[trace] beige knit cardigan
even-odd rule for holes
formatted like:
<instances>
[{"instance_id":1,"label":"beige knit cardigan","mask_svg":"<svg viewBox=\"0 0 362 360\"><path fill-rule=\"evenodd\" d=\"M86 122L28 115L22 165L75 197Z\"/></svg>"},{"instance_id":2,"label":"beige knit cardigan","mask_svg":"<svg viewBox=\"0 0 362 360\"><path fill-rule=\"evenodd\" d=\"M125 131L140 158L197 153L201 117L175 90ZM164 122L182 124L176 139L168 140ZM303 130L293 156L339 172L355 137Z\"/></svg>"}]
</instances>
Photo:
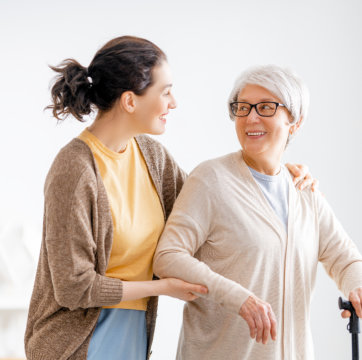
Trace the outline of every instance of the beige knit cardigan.
<instances>
[{"instance_id":1,"label":"beige knit cardigan","mask_svg":"<svg viewBox=\"0 0 362 360\"><path fill-rule=\"evenodd\" d=\"M154 258L154 273L163 277L177 277L189 282L204 284L210 289L208 295L185 304L183 322L177 355L177 360L310 360L314 359L310 325L310 302L315 282L318 261L322 263L345 296L354 288L362 286L362 257L355 245L344 230L324 198L318 191L313 192L309 189L298 192L289 178L289 205L288 232L268 202L242 158L241 151L202 163L194 170L186 181L172 211L158 245ZM271 304L277 319L277 340L264 345L250 338L248 325L238 313L242 304L252 294Z\"/></svg>"},{"instance_id":2,"label":"beige knit cardigan","mask_svg":"<svg viewBox=\"0 0 362 360\"><path fill-rule=\"evenodd\" d=\"M39 260L29 311L25 337L25 349L28 360L51 359L86 359L88 346L102 307L119 303L122 299L122 282L118 279L110 278L105 276L112 245L113 229L111 214L106 192L96 162L90 149L84 142L76 138L63 148L56 157L47 176L44 190L45 200L43 224L43 234ZM138 136L136 140L144 157L151 177L157 190L166 220L185 179L185 174L177 165L162 145L147 136ZM147 316L148 354L152 343L157 307L157 298L152 296L148 305Z\"/></svg>"}]
</instances>

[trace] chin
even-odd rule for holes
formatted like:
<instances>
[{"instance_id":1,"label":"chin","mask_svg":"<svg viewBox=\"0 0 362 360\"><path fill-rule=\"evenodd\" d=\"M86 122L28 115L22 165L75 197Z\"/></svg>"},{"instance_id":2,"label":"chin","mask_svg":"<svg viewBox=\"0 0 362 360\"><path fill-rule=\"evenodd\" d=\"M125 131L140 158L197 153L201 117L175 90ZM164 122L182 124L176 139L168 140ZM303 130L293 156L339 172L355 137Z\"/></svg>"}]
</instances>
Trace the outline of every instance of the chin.
<instances>
[{"instance_id":1,"label":"chin","mask_svg":"<svg viewBox=\"0 0 362 360\"><path fill-rule=\"evenodd\" d=\"M164 133L166 129L165 130L165 126L156 127L151 129L149 129L149 131L145 132L151 135L160 135Z\"/></svg>"}]
</instances>

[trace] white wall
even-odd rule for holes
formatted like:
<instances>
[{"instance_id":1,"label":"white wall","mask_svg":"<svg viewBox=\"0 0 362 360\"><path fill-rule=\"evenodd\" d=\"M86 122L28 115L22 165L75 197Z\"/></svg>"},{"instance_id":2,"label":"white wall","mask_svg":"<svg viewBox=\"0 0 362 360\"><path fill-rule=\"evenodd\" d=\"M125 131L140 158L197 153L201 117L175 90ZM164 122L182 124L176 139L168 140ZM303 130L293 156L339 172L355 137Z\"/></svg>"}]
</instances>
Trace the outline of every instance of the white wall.
<instances>
[{"instance_id":1,"label":"white wall","mask_svg":"<svg viewBox=\"0 0 362 360\"><path fill-rule=\"evenodd\" d=\"M49 167L59 148L80 132L84 125L73 120L57 125L48 112L41 111L49 102L48 84L53 75L46 64L56 64L68 57L73 57L87 66L96 50L112 37L129 34L145 37L159 45L167 54L174 73L174 92L180 106L169 115L167 132L159 138L171 151L180 164L189 172L200 161L238 149L238 143L227 115L226 100L234 80L240 71L252 64L275 63L292 67L306 80L311 93L310 117L286 155L285 160L306 163L321 183L321 188L343 224L360 249L362 245L360 226L362 194L360 185L362 144L361 138L362 128L361 91L362 77L362 4L359 0L249 1L189 1L136 0L130 1L39 1L0 0L0 75L1 130L0 153L1 164L0 189L0 224L27 224L39 228L42 219L43 183ZM320 268L312 309L312 324L317 359L346 359L350 357L350 337L345 329L346 321L340 319L337 307L338 289ZM175 352L182 307L179 301L162 298L154 348L153 359L172 359ZM18 330L13 334L21 345L24 322L18 321L23 309L0 309L0 339L4 339L10 328L9 321L13 318ZM13 254L11 273L26 271L26 265ZM22 356L22 348L15 347L1 356ZM28 239L36 250L40 239ZM6 239L16 245L17 238ZM24 296L25 304L29 295L28 290ZM0 296L4 300L6 296L4 290Z\"/></svg>"}]
</instances>

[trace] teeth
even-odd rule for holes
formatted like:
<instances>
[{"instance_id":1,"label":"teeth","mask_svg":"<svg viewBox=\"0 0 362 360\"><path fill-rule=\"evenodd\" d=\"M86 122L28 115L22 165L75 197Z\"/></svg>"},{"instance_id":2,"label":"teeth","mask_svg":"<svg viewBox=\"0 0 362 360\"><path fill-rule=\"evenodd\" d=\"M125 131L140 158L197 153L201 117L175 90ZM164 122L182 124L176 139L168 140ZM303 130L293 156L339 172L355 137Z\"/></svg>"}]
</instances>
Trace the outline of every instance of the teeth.
<instances>
[{"instance_id":1,"label":"teeth","mask_svg":"<svg viewBox=\"0 0 362 360\"><path fill-rule=\"evenodd\" d=\"M252 136L259 136L265 134L264 132L247 132L247 135Z\"/></svg>"}]
</instances>

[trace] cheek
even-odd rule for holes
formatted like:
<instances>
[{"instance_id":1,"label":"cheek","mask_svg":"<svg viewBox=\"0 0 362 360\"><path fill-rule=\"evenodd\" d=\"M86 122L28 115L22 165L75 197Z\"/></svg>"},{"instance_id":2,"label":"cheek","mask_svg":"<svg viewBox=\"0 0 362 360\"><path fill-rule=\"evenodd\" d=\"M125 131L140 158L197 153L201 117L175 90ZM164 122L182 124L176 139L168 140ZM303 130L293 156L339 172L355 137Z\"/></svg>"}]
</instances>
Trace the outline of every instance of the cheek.
<instances>
[{"instance_id":1,"label":"cheek","mask_svg":"<svg viewBox=\"0 0 362 360\"><path fill-rule=\"evenodd\" d=\"M283 126L279 128L274 132L275 136L273 141L283 147L287 142L287 141L289 134L289 126Z\"/></svg>"},{"instance_id":2,"label":"cheek","mask_svg":"<svg viewBox=\"0 0 362 360\"><path fill-rule=\"evenodd\" d=\"M285 116L280 117L282 118L277 119L277 121L273 124L271 124L273 129L273 133L277 136L275 137L285 138L288 136L290 127L289 119Z\"/></svg>"},{"instance_id":3,"label":"cheek","mask_svg":"<svg viewBox=\"0 0 362 360\"><path fill-rule=\"evenodd\" d=\"M153 115L155 115L159 113L161 108L162 108L162 100L160 97L156 96L149 96L142 104L142 111L144 114L148 114L148 116Z\"/></svg>"},{"instance_id":4,"label":"cheek","mask_svg":"<svg viewBox=\"0 0 362 360\"><path fill-rule=\"evenodd\" d=\"M235 128L236 132L238 135L239 136L244 133L244 128L243 123L239 118L233 121L235 121Z\"/></svg>"},{"instance_id":5,"label":"cheek","mask_svg":"<svg viewBox=\"0 0 362 360\"><path fill-rule=\"evenodd\" d=\"M243 120L237 119L239 120L235 120L235 131L239 142L242 147L245 142L246 137L245 132L245 127L242 121Z\"/></svg>"}]
</instances>

